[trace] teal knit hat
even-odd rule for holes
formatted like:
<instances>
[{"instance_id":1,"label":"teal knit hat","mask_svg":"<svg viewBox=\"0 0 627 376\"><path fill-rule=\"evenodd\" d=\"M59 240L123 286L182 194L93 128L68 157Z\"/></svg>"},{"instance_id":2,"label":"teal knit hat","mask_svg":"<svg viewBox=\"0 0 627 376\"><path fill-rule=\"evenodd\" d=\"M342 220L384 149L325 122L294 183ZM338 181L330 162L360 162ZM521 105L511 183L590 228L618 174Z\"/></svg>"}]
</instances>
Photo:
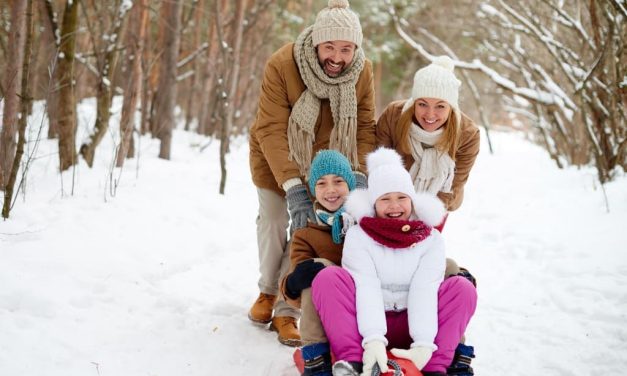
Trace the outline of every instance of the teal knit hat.
<instances>
[{"instance_id":1,"label":"teal knit hat","mask_svg":"<svg viewBox=\"0 0 627 376\"><path fill-rule=\"evenodd\" d=\"M354 174L351 168L351 164L345 156L339 152L334 150L320 150L316 155L312 162L308 182L311 194L314 194L316 182L324 175L333 174L342 177L346 182L350 191L354 189L356 184Z\"/></svg>"}]
</instances>

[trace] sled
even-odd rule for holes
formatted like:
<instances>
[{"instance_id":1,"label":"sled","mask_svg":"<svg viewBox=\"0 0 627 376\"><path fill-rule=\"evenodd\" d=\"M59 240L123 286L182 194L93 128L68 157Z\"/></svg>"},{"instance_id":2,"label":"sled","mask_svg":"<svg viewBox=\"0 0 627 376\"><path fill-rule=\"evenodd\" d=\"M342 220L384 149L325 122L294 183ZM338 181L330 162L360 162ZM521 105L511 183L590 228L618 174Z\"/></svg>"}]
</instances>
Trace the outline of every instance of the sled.
<instances>
[{"instance_id":1,"label":"sled","mask_svg":"<svg viewBox=\"0 0 627 376\"><path fill-rule=\"evenodd\" d=\"M388 359L393 361L397 364L400 369L401 374L395 373L395 369L390 366L390 371L379 375L383 376L422 376L422 374L409 359L398 358L389 352L388 353ZM293 359L296 367L301 375L304 371L304 361L302 355L301 349L297 348L293 354Z\"/></svg>"}]
</instances>

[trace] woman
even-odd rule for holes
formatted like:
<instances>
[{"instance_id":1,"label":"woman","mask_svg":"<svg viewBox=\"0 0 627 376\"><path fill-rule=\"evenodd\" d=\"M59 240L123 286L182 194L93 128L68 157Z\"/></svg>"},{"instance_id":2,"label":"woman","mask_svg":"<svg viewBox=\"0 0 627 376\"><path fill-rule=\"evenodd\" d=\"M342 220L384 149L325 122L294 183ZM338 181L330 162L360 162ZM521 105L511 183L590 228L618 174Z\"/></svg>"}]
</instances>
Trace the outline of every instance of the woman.
<instances>
[{"instance_id":1,"label":"woman","mask_svg":"<svg viewBox=\"0 0 627 376\"><path fill-rule=\"evenodd\" d=\"M462 204L464 187L479 151L480 140L479 129L469 118L460 111L458 101L460 82L453 73L454 62L446 56L439 56L429 65L417 71L415 75L411 98L390 103L379 118L376 129L377 145L395 149L402 157L406 168L410 172L416 191L427 191L438 195L448 211L454 211Z\"/></svg>"}]
</instances>

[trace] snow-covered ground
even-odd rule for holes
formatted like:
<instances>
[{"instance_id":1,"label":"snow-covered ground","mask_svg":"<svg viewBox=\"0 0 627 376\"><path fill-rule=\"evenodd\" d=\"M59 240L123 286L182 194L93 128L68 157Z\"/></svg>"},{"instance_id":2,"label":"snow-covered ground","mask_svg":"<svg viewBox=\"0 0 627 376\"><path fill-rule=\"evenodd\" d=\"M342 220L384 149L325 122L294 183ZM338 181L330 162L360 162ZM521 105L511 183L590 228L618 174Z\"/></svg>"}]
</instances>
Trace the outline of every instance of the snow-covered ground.
<instances>
[{"instance_id":1,"label":"snow-covered ground","mask_svg":"<svg viewBox=\"0 0 627 376\"><path fill-rule=\"evenodd\" d=\"M158 141L142 137L139 159L129 160L123 170L112 169L115 129L104 140L92 170L81 161L75 170L59 174L56 142L43 140L39 145L26 182L25 194L18 199L9 220L0 222L0 376L60 376L297 375L291 363L291 349L276 342L275 333L251 324L245 315L257 294L257 255L255 235L256 195L249 176L247 140L235 139L228 160L229 173L225 196L218 194L219 173L217 140L201 151L211 140L178 130L174 135L171 161L158 160ZM608 214L603 192L591 169L558 169L544 151L515 134L493 132L494 156L489 154L485 143L467 186L464 205L450 216L444 232L449 256L471 270L478 280L479 306L467 332L468 343L475 346L477 358L472 362L477 375L621 375L627 368L627 181L624 175L604 187L610 204ZM81 106L79 142L95 116L93 100ZM35 116L30 120L32 138L41 122Z\"/></svg>"}]
</instances>

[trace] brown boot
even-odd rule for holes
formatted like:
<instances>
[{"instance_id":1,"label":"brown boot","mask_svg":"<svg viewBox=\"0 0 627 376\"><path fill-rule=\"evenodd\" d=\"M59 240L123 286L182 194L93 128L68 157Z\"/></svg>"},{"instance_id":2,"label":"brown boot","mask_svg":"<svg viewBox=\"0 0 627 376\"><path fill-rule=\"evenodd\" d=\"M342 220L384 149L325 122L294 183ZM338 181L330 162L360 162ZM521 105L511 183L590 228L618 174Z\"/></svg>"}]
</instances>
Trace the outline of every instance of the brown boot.
<instances>
[{"instance_id":1,"label":"brown boot","mask_svg":"<svg viewBox=\"0 0 627 376\"><path fill-rule=\"evenodd\" d=\"M277 297L274 295L260 293L259 296L251 308L248 314L249 319L254 322L259 323L265 324L269 323L272 319L273 307Z\"/></svg>"},{"instance_id":2,"label":"brown boot","mask_svg":"<svg viewBox=\"0 0 627 376\"><path fill-rule=\"evenodd\" d=\"M278 316L273 318L270 327L271 330L278 332L278 341L285 345L294 347L298 347L302 345L300 335L297 326L296 319L292 317L286 316Z\"/></svg>"}]
</instances>

